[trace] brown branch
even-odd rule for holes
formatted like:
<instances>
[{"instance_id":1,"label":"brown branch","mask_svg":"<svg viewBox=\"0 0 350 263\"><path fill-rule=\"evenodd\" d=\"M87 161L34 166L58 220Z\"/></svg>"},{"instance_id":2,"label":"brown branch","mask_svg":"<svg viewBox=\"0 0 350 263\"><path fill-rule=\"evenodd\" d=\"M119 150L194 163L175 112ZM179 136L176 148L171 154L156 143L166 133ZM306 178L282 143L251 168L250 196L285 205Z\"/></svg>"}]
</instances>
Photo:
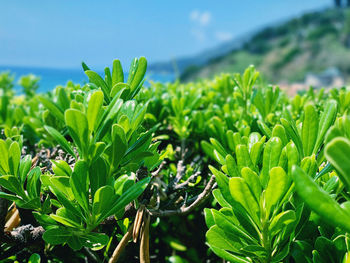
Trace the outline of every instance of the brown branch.
<instances>
[{"instance_id":1,"label":"brown branch","mask_svg":"<svg viewBox=\"0 0 350 263\"><path fill-rule=\"evenodd\" d=\"M174 188L176 190L180 189L188 185L192 180L196 178L200 175L200 171L199 171L195 173L190 176L187 180L182 183L176 185Z\"/></svg>"},{"instance_id":2,"label":"brown branch","mask_svg":"<svg viewBox=\"0 0 350 263\"><path fill-rule=\"evenodd\" d=\"M160 211L154 210L149 210L150 215L153 216L160 217L164 217L178 215L184 215L190 212L197 207L203 203L209 196L215 184L215 177L213 174L212 176L201 194L198 195L196 199L191 205L187 206L183 206L178 209L170 210L158 210Z\"/></svg>"},{"instance_id":3,"label":"brown branch","mask_svg":"<svg viewBox=\"0 0 350 263\"><path fill-rule=\"evenodd\" d=\"M183 173L185 169L184 161L182 160L180 160L177 164L177 173L173 183L176 185L181 179L183 177Z\"/></svg>"},{"instance_id":4,"label":"brown branch","mask_svg":"<svg viewBox=\"0 0 350 263\"><path fill-rule=\"evenodd\" d=\"M109 263L116 263L119 258L121 254L124 250L129 241L132 237L133 229L133 225L135 224L133 224L129 227L128 231L123 237L116 248L115 249L111 257L108 262Z\"/></svg>"},{"instance_id":5,"label":"brown branch","mask_svg":"<svg viewBox=\"0 0 350 263\"><path fill-rule=\"evenodd\" d=\"M140 235L141 235L140 246L140 263L150 263L149 248L149 231L150 217L148 213L144 218L142 228Z\"/></svg>"},{"instance_id":6,"label":"brown branch","mask_svg":"<svg viewBox=\"0 0 350 263\"><path fill-rule=\"evenodd\" d=\"M166 163L164 160L159 166L157 170L151 173L151 178L157 177L159 175L163 168Z\"/></svg>"}]
</instances>

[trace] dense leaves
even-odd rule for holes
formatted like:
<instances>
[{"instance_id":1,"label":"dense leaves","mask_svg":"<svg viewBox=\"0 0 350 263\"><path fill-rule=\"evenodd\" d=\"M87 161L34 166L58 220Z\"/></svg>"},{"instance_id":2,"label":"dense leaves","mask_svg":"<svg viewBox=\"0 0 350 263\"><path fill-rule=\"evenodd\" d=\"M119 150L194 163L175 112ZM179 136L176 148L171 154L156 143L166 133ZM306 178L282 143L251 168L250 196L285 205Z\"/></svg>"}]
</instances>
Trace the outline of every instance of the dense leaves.
<instances>
[{"instance_id":1,"label":"dense leaves","mask_svg":"<svg viewBox=\"0 0 350 263\"><path fill-rule=\"evenodd\" d=\"M90 81L82 86L69 83L44 94L35 94L39 80L31 75L20 79L25 92L20 97L14 94L11 74L0 74L0 126L3 131L0 140L0 201L5 204L4 222L5 234L13 237L19 222L10 218L22 219L22 226L39 227L42 232L39 240L44 240L46 245L17 246L9 241L0 246L0 259L37 262L54 259L58 261L88 259L97 262L119 258L125 262L135 262L135 255L142 262L222 262L221 258L230 262L346 262L349 252L350 130L349 103L350 91L345 88L326 91L310 89L291 98L277 87L264 85L253 65L242 74L223 74L211 80L203 80L193 83L152 83L148 88L143 88L147 62L144 57L133 60L126 77L119 60L114 60L111 69L105 67L104 78L83 63L83 69ZM130 239L138 242L139 250L132 246L125 248ZM59 253L60 249L66 251L64 256Z\"/></svg>"}]
</instances>

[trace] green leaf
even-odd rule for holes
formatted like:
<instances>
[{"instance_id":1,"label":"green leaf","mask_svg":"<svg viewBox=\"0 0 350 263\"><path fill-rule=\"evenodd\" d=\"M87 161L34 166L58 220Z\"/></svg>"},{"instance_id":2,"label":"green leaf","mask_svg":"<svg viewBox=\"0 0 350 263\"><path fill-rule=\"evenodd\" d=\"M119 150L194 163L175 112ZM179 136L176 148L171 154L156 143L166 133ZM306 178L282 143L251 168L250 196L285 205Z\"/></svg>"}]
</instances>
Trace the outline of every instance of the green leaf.
<instances>
[{"instance_id":1,"label":"green leaf","mask_svg":"<svg viewBox=\"0 0 350 263\"><path fill-rule=\"evenodd\" d=\"M89 209L88 190L89 192L88 175L88 166L86 162L81 160L78 160L75 164L74 170L70 178L69 182L73 192L75 199L85 211L86 212L88 213Z\"/></svg>"},{"instance_id":2,"label":"green leaf","mask_svg":"<svg viewBox=\"0 0 350 263\"><path fill-rule=\"evenodd\" d=\"M85 218L84 217L79 207L73 202L74 198L74 196L70 187L69 181L69 177L64 177L54 176L56 177L51 177L49 180L50 184L49 185L50 189L55 195L60 203L67 209L68 209L77 216ZM41 176L41 180L43 180L44 176Z\"/></svg>"},{"instance_id":3,"label":"green leaf","mask_svg":"<svg viewBox=\"0 0 350 263\"><path fill-rule=\"evenodd\" d=\"M104 94L104 100L108 103L110 102L109 97L110 90L109 89L105 81L95 72L90 70L86 70L85 73L88 77L90 82L95 84L97 87L101 88Z\"/></svg>"},{"instance_id":4,"label":"green leaf","mask_svg":"<svg viewBox=\"0 0 350 263\"><path fill-rule=\"evenodd\" d=\"M210 141L212 145L213 145L215 150L217 150L218 153L222 156L223 156L223 158L228 154L226 150L224 148L220 143L219 141L214 138L210 138Z\"/></svg>"},{"instance_id":5,"label":"green leaf","mask_svg":"<svg viewBox=\"0 0 350 263\"><path fill-rule=\"evenodd\" d=\"M272 131L272 137L279 137L281 139L282 143L282 145L286 145L288 142L289 141L285 130L283 126L279 124L275 125Z\"/></svg>"},{"instance_id":6,"label":"green leaf","mask_svg":"<svg viewBox=\"0 0 350 263\"><path fill-rule=\"evenodd\" d=\"M269 180L269 171L274 167L278 165L279 160L282 149L282 142L280 138L278 137L272 137L266 144L263 155L263 165L262 170L260 176L261 184L265 189L267 185L267 184Z\"/></svg>"},{"instance_id":7,"label":"green leaf","mask_svg":"<svg viewBox=\"0 0 350 263\"><path fill-rule=\"evenodd\" d=\"M103 92L99 91L95 91L91 96L89 101L86 116L88 121L88 125L90 133L90 134L94 131L97 124L97 120L98 116L103 104L103 98L104 100Z\"/></svg>"},{"instance_id":8,"label":"green leaf","mask_svg":"<svg viewBox=\"0 0 350 263\"><path fill-rule=\"evenodd\" d=\"M103 186L107 185L107 178L108 180L107 174L108 174L107 170L107 166L104 159L100 157L100 158L97 159L90 165L89 170L89 177L91 189L91 193L92 197L94 197L97 190Z\"/></svg>"},{"instance_id":9,"label":"green leaf","mask_svg":"<svg viewBox=\"0 0 350 263\"><path fill-rule=\"evenodd\" d=\"M128 144L126 139L126 135L123 128L120 125L116 124L112 126L112 152L111 161L110 165L114 168L117 168L125 154L126 153Z\"/></svg>"},{"instance_id":10,"label":"green leaf","mask_svg":"<svg viewBox=\"0 0 350 263\"><path fill-rule=\"evenodd\" d=\"M234 201L230 193L229 184L229 178L224 174L213 167L214 166L209 165L209 168L215 177L217 183L223 196L227 202L231 205L232 205L233 201Z\"/></svg>"},{"instance_id":11,"label":"green leaf","mask_svg":"<svg viewBox=\"0 0 350 263\"><path fill-rule=\"evenodd\" d=\"M37 97L42 104L50 111L50 113L54 116L59 120L63 122L64 122L64 116L63 111L60 107L50 100L43 96L37 96Z\"/></svg>"},{"instance_id":12,"label":"green leaf","mask_svg":"<svg viewBox=\"0 0 350 263\"><path fill-rule=\"evenodd\" d=\"M256 223L258 220L260 211L259 206L248 187L248 186L243 178L236 177L229 179L229 188L232 198L243 206L245 209L251 216L254 220Z\"/></svg>"},{"instance_id":13,"label":"green leaf","mask_svg":"<svg viewBox=\"0 0 350 263\"><path fill-rule=\"evenodd\" d=\"M70 104L70 99L69 99L65 90L63 87L60 87L58 91L58 104L62 106L63 108L63 110L68 109Z\"/></svg>"},{"instance_id":14,"label":"green leaf","mask_svg":"<svg viewBox=\"0 0 350 263\"><path fill-rule=\"evenodd\" d=\"M216 225L214 225L208 230L206 234L206 238L209 244L211 245L211 244L222 249L238 253L240 245L240 241L237 236L237 238L230 238L231 236L232 235L228 236L227 234L224 230L220 228Z\"/></svg>"},{"instance_id":15,"label":"green leaf","mask_svg":"<svg viewBox=\"0 0 350 263\"><path fill-rule=\"evenodd\" d=\"M254 169L254 167L252 161L251 161L247 146L242 144L240 144L236 146L236 155L237 159L238 171L241 171L243 167L248 167L252 169Z\"/></svg>"},{"instance_id":16,"label":"green leaf","mask_svg":"<svg viewBox=\"0 0 350 263\"><path fill-rule=\"evenodd\" d=\"M4 176L0 176L0 185L13 193L15 193L22 197L26 196L25 195L23 188L23 187L20 182L18 177L17 176L9 175L2 175Z\"/></svg>"},{"instance_id":17,"label":"green leaf","mask_svg":"<svg viewBox=\"0 0 350 263\"><path fill-rule=\"evenodd\" d=\"M275 235L280 232L282 231L283 227L287 226L288 224L293 223L296 219L295 211L289 210L280 213L274 217L269 227L269 231L271 236Z\"/></svg>"},{"instance_id":18,"label":"green leaf","mask_svg":"<svg viewBox=\"0 0 350 263\"><path fill-rule=\"evenodd\" d=\"M262 121L258 120L257 123L259 128L262 132L267 138L270 138L272 134L272 132L268 126Z\"/></svg>"},{"instance_id":19,"label":"green leaf","mask_svg":"<svg viewBox=\"0 0 350 263\"><path fill-rule=\"evenodd\" d=\"M328 143L325 149L325 154L329 162L337 169L339 177L344 184L347 190L349 191L350 189L350 140L344 137L338 137L334 139L329 143Z\"/></svg>"},{"instance_id":20,"label":"green leaf","mask_svg":"<svg viewBox=\"0 0 350 263\"><path fill-rule=\"evenodd\" d=\"M30 170L32 164L32 160L30 155L26 155L20 162L19 173L20 180L22 184L24 183L28 173Z\"/></svg>"},{"instance_id":21,"label":"green leaf","mask_svg":"<svg viewBox=\"0 0 350 263\"><path fill-rule=\"evenodd\" d=\"M114 185L115 193L119 196L120 196L129 188L134 184L134 180L133 180L126 174L123 175L118 177L115 182Z\"/></svg>"},{"instance_id":22,"label":"green leaf","mask_svg":"<svg viewBox=\"0 0 350 263\"><path fill-rule=\"evenodd\" d=\"M103 115L101 119L101 123L102 123L99 127L96 132L95 141L97 141L102 140L102 139L105 135L111 129L112 125L115 120L114 119L119 111L122 105L123 105L123 101L120 99L115 99L117 100L111 102Z\"/></svg>"},{"instance_id":23,"label":"green leaf","mask_svg":"<svg viewBox=\"0 0 350 263\"><path fill-rule=\"evenodd\" d=\"M89 155L92 163L93 162L95 161L105 152L106 148L106 144L103 142L98 142L94 144L90 144L89 153Z\"/></svg>"},{"instance_id":24,"label":"green leaf","mask_svg":"<svg viewBox=\"0 0 350 263\"><path fill-rule=\"evenodd\" d=\"M205 221L208 228L209 228L216 224L215 223L214 218L212 212L213 209L205 208L204 207L204 211ZM218 190L217 188L216 190Z\"/></svg>"},{"instance_id":25,"label":"green leaf","mask_svg":"<svg viewBox=\"0 0 350 263\"><path fill-rule=\"evenodd\" d=\"M303 150L302 143L301 139L294 122L289 121L283 118L280 119L280 120L288 135L292 140L296 146L300 155L303 156L304 156Z\"/></svg>"},{"instance_id":26,"label":"green leaf","mask_svg":"<svg viewBox=\"0 0 350 263\"><path fill-rule=\"evenodd\" d=\"M40 197L36 197L32 199L25 198L27 199L21 200L16 201L16 205L21 208L34 210L39 209L41 208Z\"/></svg>"},{"instance_id":27,"label":"green leaf","mask_svg":"<svg viewBox=\"0 0 350 263\"><path fill-rule=\"evenodd\" d=\"M73 149L72 148L65 138L55 129L49 126L44 125L45 130L53 137L64 150L75 158L76 158L76 156Z\"/></svg>"},{"instance_id":28,"label":"green leaf","mask_svg":"<svg viewBox=\"0 0 350 263\"><path fill-rule=\"evenodd\" d=\"M213 251L214 253L220 257L224 258L225 259L230 261L228 262L237 263L250 263L253 261L248 260L244 257L236 255L234 255L220 248L215 247L214 245L210 245L210 247Z\"/></svg>"},{"instance_id":29,"label":"green leaf","mask_svg":"<svg viewBox=\"0 0 350 263\"><path fill-rule=\"evenodd\" d=\"M212 214L216 225L224 231L227 235L231 235L235 237L235 238L239 238L243 240L239 242L252 242L258 244L258 241L253 238L249 234L229 220L229 218L225 216L225 215L214 209L212 209Z\"/></svg>"},{"instance_id":30,"label":"green leaf","mask_svg":"<svg viewBox=\"0 0 350 263\"><path fill-rule=\"evenodd\" d=\"M30 171L28 175L27 184L27 191L29 195L31 198L40 197L40 193L41 183L40 181L41 171L39 167L36 167Z\"/></svg>"},{"instance_id":31,"label":"green leaf","mask_svg":"<svg viewBox=\"0 0 350 263\"><path fill-rule=\"evenodd\" d=\"M58 226L56 221L50 217L50 216L46 214L42 214L38 212L32 212L32 213L34 217L39 223L42 227L43 226L46 230L53 227Z\"/></svg>"},{"instance_id":32,"label":"green leaf","mask_svg":"<svg viewBox=\"0 0 350 263\"><path fill-rule=\"evenodd\" d=\"M265 136L263 137L251 147L250 153L250 157L252 162L254 166L258 165L259 162L261 158L261 153L263 149L264 143L266 138Z\"/></svg>"},{"instance_id":33,"label":"green leaf","mask_svg":"<svg viewBox=\"0 0 350 263\"><path fill-rule=\"evenodd\" d=\"M82 227L81 225L70 218L66 216L66 211L70 211L61 206L56 212L56 214L52 214L49 216L57 222L69 227L77 228L81 228Z\"/></svg>"},{"instance_id":34,"label":"green leaf","mask_svg":"<svg viewBox=\"0 0 350 263\"><path fill-rule=\"evenodd\" d=\"M109 239L107 235L100 233L95 233L91 232L91 233L81 236L80 238L82 241L83 246L91 248L95 250L96 249L100 249L108 243Z\"/></svg>"},{"instance_id":35,"label":"green leaf","mask_svg":"<svg viewBox=\"0 0 350 263\"><path fill-rule=\"evenodd\" d=\"M57 176L63 176L70 177L72 173L72 169L71 168L65 161L61 160L52 160L52 169L56 177Z\"/></svg>"},{"instance_id":36,"label":"green leaf","mask_svg":"<svg viewBox=\"0 0 350 263\"><path fill-rule=\"evenodd\" d=\"M112 89L110 93L110 95L113 99L117 94L121 94L119 96L122 98L124 98L123 95L129 92L130 88L130 86L126 83L117 83L119 84L115 84Z\"/></svg>"},{"instance_id":37,"label":"green leaf","mask_svg":"<svg viewBox=\"0 0 350 263\"><path fill-rule=\"evenodd\" d=\"M67 243L71 249L72 248L75 251L80 250L83 246L82 241L80 235L72 234L70 238L68 239Z\"/></svg>"},{"instance_id":38,"label":"green leaf","mask_svg":"<svg viewBox=\"0 0 350 263\"><path fill-rule=\"evenodd\" d=\"M228 173L231 177L239 177L239 173L237 165L234 158L233 159L232 155L228 154L225 159L225 161Z\"/></svg>"},{"instance_id":39,"label":"green leaf","mask_svg":"<svg viewBox=\"0 0 350 263\"><path fill-rule=\"evenodd\" d=\"M21 152L18 142L14 141L15 142L12 142L9 148L9 152L8 156L9 160L9 166L11 174L18 176L18 170L20 162Z\"/></svg>"},{"instance_id":40,"label":"green leaf","mask_svg":"<svg viewBox=\"0 0 350 263\"><path fill-rule=\"evenodd\" d=\"M292 173L291 172L292 166L295 165L299 164L299 152L297 149L296 145L292 142L288 143L286 147L285 147L287 155L288 163L288 174Z\"/></svg>"},{"instance_id":41,"label":"green leaf","mask_svg":"<svg viewBox=\"0 0 350 263\"><path fill-rule=\"evenodd\" d=\"M0 198L4 198L11 201L15 202L19 201L23 201L22 200L20 197L10 194L2 192L0 192Z\"/></svg>"},{"instance_id":42,"label":"green leaf","mask_svg":"<svg viewBox=\"0 0 350 263\"><path fill-rule=\"evenodd\" d=\"M325 221L334 226L343 228L345 231L350 232L350 217L347 212L343 210L337 202L330 197L330 195L323 190L300 168L296 166L293 166L292 171L292 175L295 185L296 190L298 194L312 210L322 217Z\"/></svg>"},{"instance_id":43,"label":"green leaf","mask_svg":"<svg viewBox=\"0 0 350 263\"><path fill-rule=\"evenodd\" d=\"M90 70L90 69L86 64L85 62L82 62L82 67L84 71Z\"/></svg>"},{"instance_id":44,"label":"green leaf","mask_svg":"<svg viewBox=\"0 0 350 263\"><path fill-rule=\"evenodd\" d=\"M212 192L213 195L215 199L220 205L220 206L225 207L231 207L229 203L226 201L221 192L220 189L214 189Z\"/></svg>"},{"instance_id":45,"label":"green leaf","mask_svg":"<svg viewBox=\"0 0 350 263\"><path fill-rule=\"evenodd\" d=\"M278 167L274 167L270 170L269 175L269 180L265 193L265 198L267 214L269 214L271 207L272 207L278 203L279 201L283 196L287 190L289 185L289 180L287 175L283 169L284 168Z\"/></svg>"},{"instance_id":46,"label":"green leaf","mask_svg":"<svg viewBox=\"0 0 350 263\"><path fill-rule=\"evenodd\" d=\"M39 263L41 262L41 258L39 254L35 253L31 255L28 261L28 263Z\"/></svg>"},{"instance_id":47,"label":"green leaf","mask_svg":"<svg viewBox=\"0 0 350 263\"><path fill-rule=\"evenodd\" d=\"M125 208L125 206L142 194L145 189L150 181L150 177L147 177L142 180L138 182L131 187L126 191L123 194L123 195L116 200L110 208L109 206L109 211L104 214L103 217L105 218L111 215L119 213L119 212Z\"/></svg>"},{"instance_id":48,"label":"green leaf","mask_svg":"<svg viewBox=\"0 0 350 263\"><path fill-rule=\"evenodd\" d=\"M89 141L88 132L88 122L86 116L81 111L74 109L68 109L65 113L65 121L71 136L78 147L82 152L83 158L84 156L85 151L86 153L86 144L87 146Z\"/></svg>"},{"instance_id":49,"label":"green leaf","mask_svg":"<svg viewBox=\"0 0 350 263\"><path fill-rule=\"evenodd\" d=\"M8 146L7 146L5 141L0 139L0 152L1 156L0 161L0 165L2 169L2 173L5 174L9 173L10 171L8 160L9 157L8 152Z\"/></svg>"},{"instance_id":50,"label":"green leaf","mask_svg":"<svg viewBox=\"0 0 350 263\"><path fill-rule=\"evenodd\" d=\"M102 221L105 217L105 216L111 208L116 200L116 196L113 187L112 187L108 185L102 187L97 190L94 196L93 207L93 208L92 212L95 218L95 223Z\"/></svg>"},{"instance_id":51,"label":"green leaf","mask_svg":"<svg viewBox=\"0 0 350 263\"><path fill-rule=\"evenodd\" d=\"M114 87L116 84L124 82L124 75L120 60L116 59L113 61L112 78L112 86Z\"/></svg>"},{"instance_id":52,"label":"green leaf","mask_svg":"<svg viewBox=\"0 0 350 263\"><path fill-rule=\"evenodd\" d=\"M68 239L72 236L71 232L67 229L62 227L54 227L56 228L51 228L45 231L43 235L43 240L44 238L45 242L49 243L52 245L57 245L62 244L68 241Z\"/></svg>"},{"instance_id":53,"label":"green leaf","mask_svg":"<svg viewBox=\"0 0 350 263\"><path fill-rule=\"evenodd\" d=\"M111 73L109 67L107 67L104 69L105 75L105 81L109 89L111 89L112 85L112 80Z\"/></svg>"},{"instance_id":54,"label":"green leaf","mask_svg":"<svg viewBox=\"0 0 350 263\"><path fill-rule=\"evenodd\" d=\"M258 203L259 202L261 193L262 192L262 188L259 177L254 171L247 167L246 167L242 169L241 173L243 178L249 187L249 188L254 195L254 196Z\"/></svg>"},{"instance_id":55,"label":"green leaf","mask_svg":"<svg viewBox=\"0 0 350 263\"><path fill-rule=\"evenodd\" d=\"M67 198L71 201L74 200L74 196L70 186L69 180L70 182L70 177L64 176L51 176L53 177L49 177L49 186L52 187L53 187L61 193ZM43 177L44 176L40 177L43 178Z\"/></svg>"},{"instance_id":56,"label":"green leaf","mask_svg":"<svg viewBox=\"0 0 350 263\"><path fill-rule=\"evenodd\" d=\"M334 122L337 114L337 102L333 100L329 100L326 105L324 111L321 115L320 118L317 139L315 146L313 150L313 153L317 154L317 152L323 142L326 133Z\"/></svg>"},{"instance_id":57,"label":"green leaf","mask_svg":"<svg viewBox=\"0 0 350 263\"><path fill-rule=\"evenodd\" d=\"M147 61L145 57L140 57L137 63L137 69L130 84L131 91L133 92L140 84L142 80L143 79L146 72L147 66Z\"/></svg>"},{"instance_id":58,"label":"green leaf","mask_svg":"<svg viewBox=\"0 0 350 263\"><path fill-rule=\"evenodd\" d=\"M306 104L304 108L304 118L302 126L302 140L304 152L305 156L310 156L313 152L314 147L316 142L318 130L318 115L316 111L315 106L312 104Z\"/></svg>"}]
</instances>

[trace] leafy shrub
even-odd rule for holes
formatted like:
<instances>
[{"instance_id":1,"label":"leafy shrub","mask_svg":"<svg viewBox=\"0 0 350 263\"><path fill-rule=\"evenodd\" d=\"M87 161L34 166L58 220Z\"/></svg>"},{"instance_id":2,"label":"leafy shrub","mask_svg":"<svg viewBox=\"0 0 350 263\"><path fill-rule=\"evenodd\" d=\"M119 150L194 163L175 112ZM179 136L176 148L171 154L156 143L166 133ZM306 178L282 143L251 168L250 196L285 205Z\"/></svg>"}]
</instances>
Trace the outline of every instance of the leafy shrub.
<instances>
[{"instance_id":1,"label":"leafy shrub","mask_svg":"<svg viewBox=\"0 0 350 263\"><path fill-rule=\"evenodd\" d=\"M147 64L145 57L133 60L126 80L119 60L114 60L112 69L106 68L104 76L100 76L83 63L84 71L90 82L82 86L70 82L44 94L36 94L37 77L24 77L21 81L25 90L24 95L18 97L13 90L13 77L8 73L0 74L0 126L2 130L0 141L0 226L5 230L1 232L0 260L67 262L65 261L117 262L222 262L222 258L231 262L347 262L349 253L349 190L350 119L349 115L350 91L346 88L328 90L309 90L290 98L277 87L264 85L253 65L240 74L223 74L210 80L200 80L194 83L153 83L147 88L142 88Z\"/></svg>"}]
</instances>

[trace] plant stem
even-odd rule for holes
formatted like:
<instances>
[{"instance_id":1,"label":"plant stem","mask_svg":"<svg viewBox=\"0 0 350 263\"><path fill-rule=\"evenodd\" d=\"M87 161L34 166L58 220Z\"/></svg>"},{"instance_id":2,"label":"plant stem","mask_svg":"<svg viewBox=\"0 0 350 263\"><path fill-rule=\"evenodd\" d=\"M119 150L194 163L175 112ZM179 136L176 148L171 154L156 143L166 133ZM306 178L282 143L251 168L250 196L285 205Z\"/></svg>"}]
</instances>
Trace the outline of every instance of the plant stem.
<instances>
[{"instance_id":1,"label":"plant stem","mask_svg":"<svg viewBox=\"0 0 350 263\"><path fill-rule=\"evenodd\" d=\"M262 223L262 244L264 248L265 248L267 252L267 256L265 260L264 261L265 263L269 263L271 260L271 246L269 234L269 224L268 220L264 219Z\"/></svg>"}]
</instances>

